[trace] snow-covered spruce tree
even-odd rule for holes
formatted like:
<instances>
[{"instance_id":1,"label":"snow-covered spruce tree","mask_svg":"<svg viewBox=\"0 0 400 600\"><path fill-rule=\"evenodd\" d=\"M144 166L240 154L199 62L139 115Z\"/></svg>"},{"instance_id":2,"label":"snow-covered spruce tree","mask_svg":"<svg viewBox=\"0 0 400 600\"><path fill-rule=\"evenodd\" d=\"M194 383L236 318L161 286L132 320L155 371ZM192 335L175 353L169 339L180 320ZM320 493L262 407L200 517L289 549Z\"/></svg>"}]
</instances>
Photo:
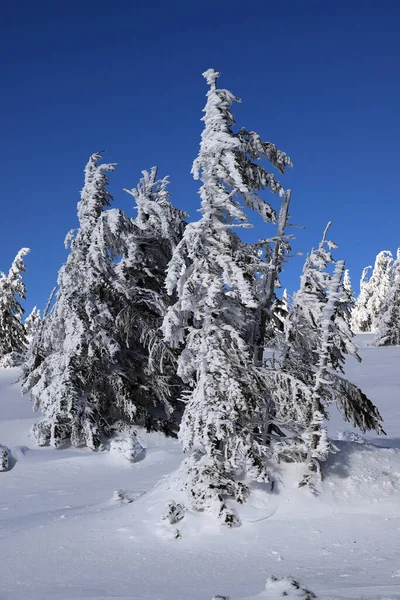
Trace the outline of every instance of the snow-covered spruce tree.
<instances>
[{"instance_id":1,"label":"snow-covered spruce tree","mask_svg":"<svg viewBox=\"0 0 400 600\"><path fill-rule=\"evenodd\" d=\"M59 271L57 296L50 318L45 320L42 332L41 349L45 356L39 357L38 364L32 371L25 373L23 391L29 391L34 402L34 410L42 410L42 418L32 429L39 446L48 444L57 447L69 440L75 446L84 445L94 449L99 447L102 432L107 431L111 405L118 405L119 387L113 379L117 353L119 349L115 336L115 317L110 310L113 295L112 274L112 256L93 237L105 207L110 206L111 196L107 189L107 172L115 170L113 164L99 164L101 154L93 154L85 167L85 182L78 205L79 230L69 233L66 239L66 247L71 247L66 263Z\"/></svg>"},{"instance_id":2,"label":"snow-covered spruce tree","mask_svg":"<svg viewBox=\"0 0 400 600\"><path fill-rule=\"evenodd\" d=\"M35 306L25 320L24 324L25 328L26 336L28 341L33 338L39 328L41 323L41 319L40 310Z\"/></svg>"},{"instance_id":3,"label":"snow-covered spruce tree","mask_svg":"<svg viewBox=\"0 0 400 600\"><path fill-rule=\"evenodd\" d=\"M353 305L355 301L354 295L354 291L352 287L350 275L350 273L348 269L347 268L344 272L343 283L343 288L347 293L348 296L351 301Z\"/></svg>"},{"instance_id":4,"label":"snow-covered spruce tree","mask_svg":"<svg viewBox=\"0 0 400 600\"><path fill-rule=\"evenodd\" d=\"M280 298L275 310L276 317L282 322L280 323L284 323L290 311L289 300L289 296L287 290L288 289L284 289L282 295L282 297Z\"/></svg>"},{"instance_id":5,"label":"snow-covered spruce tree","mask_svg":"<svg viewBox=\"0 0 400 600\"><path fill-rule=\"evenodd\" d=\"M151 280L151 273L146 268L143 247L140 255L135 255L139 238L145 248L146 241L138 226L119 209L103 210L111 203L106 172L114 170L114 165L98 164L101 156L97 154L91 157L85 171L85 183L78 206L79 229L66 236L70 251L66 264L60 269L58 281L59 288L53 309L46 319L33 346L24 377L24 390L29 391L35 402L34 409L41 408L44 417L35 426L33 431L38 443L56 446L68 441L77 446L84 445L97 450L103 437L122 432L128 433L137 426L173 433L170 417L172 406L168 403L171 366L165 367L166 373L160 372L168 360L155 354L160 350L152 336L151 326L159 327L163 318L158 315L157 325L144 318L140 321L139 314L146 304L139 301L151 295L155 305L158 300L154 281L152 290L142 287L140 298L139 261L145 273L142 278ZM137 320L126 328L127 316L133 320L135 315ZM159 357L158 372L153 366ZM163 280L156 284L162 289Z\"/></svg>"},{"instance_id":6,"label":"snow-covered spruce tree","mask_svg":"<svg viewBox=\"0 0 400 600\"><path fill-rule=\"evenodd\" d=\"M51 351L49 344L50 340L49 337L42 334L47 330L48 322L51 316L51 309L53 300L57 290L55 286L52 290L43 313L43 317L38 320L34 320L34 327L28 329L27 334L27 340L28 342L21 367L22 369L22 375L21 379L23 383L23 391L26 392L38 382L40 378L40 371L38 368L45 358ZM26 325L25 321L25 328L27 329Z\"/></svg>"},{"instance_id":7,"label":"snow-covered spruce tree","mask_svg":"<svg viewBox=\"0 0 400 600\"><path fill-rule=\"evenodd\" d=\"M121 299L121 307L116 324L121 331L125 341L125 370L132 382L140 405L146 407L149 416L146 420L152 429L161 429L168 434L176 434L178 428L174 414L179 418L182 412L182 404L178 399L182 390L182 382L176 374L177 367L175 354L166 344L160 328L165 314L173 299L167 293L165 286L166 270L174 249L182 238L186 213L175 208L169 200L170 196L167 187L169 182L168 177L157 179L157 168L153 167L150 172L144 171L138 187L126 191L135 199L137 216L119 237L122 257L116 266L117 279L116 283ZM153 424L148 421L153 411Z\"/></svg>"},{"instance_id":8,"label":"snow-covered spruce tree","mask_svg":"<svg viewBox=\"0 0 400 600\"><path fill-rule=\"evenodd\" d=\"M372 274L368 284L370 291L370 297L367 306L367 312L370 316L371 322L370 332L374 332L375 330L384 305L385 299L391 285L392 279L393 257L391 251L382 251L377 256Z\"/></svg>"},{"instance_id":9,"label":"snow-covered spruce tree","mask_svg":"<svg viewBox=\"0 0 400 600\"><path fill-rule=\"evenodd\" d=\"M360 295L356 302L353 312L352 323L355 331L360 332L374 332L381 314L385 299L391 284L392 276L393 257L390 251L382 251L377 255L371 277L368 281L364 281L368 270L364 269L360 287Z\"/></svg>"},{"instance_id":10,"label":"snow-covered spruce tree","mask_svg":"<svg viewBox=\"0 0 400 600\"><path fill-rule=\"evenodd\" d=\"M244 317L246 308L258 308L254 285L254 271L263 269L260 259L249 278L248 256L243 251L243 243L233 231L234 227L246 226L248 221L244 207L256 210L265 221L276 221L276 214L270 206L256 194L256 190L267 188L284 196L285 192L275 178L256 161L265 158L282 172L290 163L289 158L272 144L263 142L256 133L241 130L234 134L231 106L236 99L231 92L215 87L220 73L210 69L203 74L210 86L203 118L205 124L198 158L194 162L192 172L195 179L200 179L201 220L187 225L182 240L175 250L168 269L167 284L168 292L177 294L178 300L168 311L163 324L164 336L171 346L182 350L178 362L178 375L192 388L183 397L186 404L180 430L180 437L185 452L193 450L192 454L183 464L180 471L180 482L187 491L189 506L195 510L211 510L217 513L225 525L232 526L239 524L234 509L225 504L229 498L243 503L249 492L248 482L269 480L264 465L264 451L257 425L263 418L263 410L266 394L264 371L253 364L253 355L245 336L246 326Z\"/></svg>"},{"instance_id":11,"label":"snow-covered spruce tree","mask_svg":"<svg viewBox=\"0 0 400 600\"><path fill-rule=\"evenodd\" d=\"M355 333L369 332L371 327L371 319L367 309L368 302L370 297L370 289L368 285L369 277L369 272L372 268L372 266L366 266L363 270L360 282L360 292L354 304L354 307L351 314L351 328Z\"/></svg>"},{"instance_id":12,"label":"snow-covered spruce tree","mask_svg":"<svg viewBox=\"0 0 400 600\"><path fill-rule=\"evenodd\" d=\"M353 335L349 326L350 302L348 292L343 285L344 261L334 262L331 251L336 245L326 239L327 227L319 247L313 250L305 263L299 291L294 295L293 306L285 323L285 331L280 368L270 372L275 384L272 388L272 399L275 410L274 421L278 427L283 427L293 434L279 440L273 439L272 449L278 459L306 461L307 471L301 483L314 489L317 477L322 475L320 463L335 449L328 438L324 422L329 416L329 405L336 404L345 419L363 431L372 430L382 433L381 418L378 410L361 390L342 376L345 358L348 354L360 361L357 350L352 341ZM333 263L335 271L331 275L326 267Z\"/></svg>"},{"instance_id":13,"label":"snow-covered spruce tree","mask_svg":"<svg viewBox=\"0 0 400 600\"><path fill-rule=\"evenodd\" d=\"M20 362L27 343L25 328L22 322L22 316L24 311L19 301L25 299L25 286L22 277L26 269L24 262L24 257L28 254L30 250L26 248L22 248L15 258L7 275L3 273L0 274L0 362L2 366L14 366Z\"/></svg>"},{"instance_id":14,"label":"snow-covered spruce tree","mask_svg":"<svg viewBox=\"0 0 400 600\"><path fill-rule=\"evenodd\" d=\"M354 309L355 303L355 297L351 282L350 273L348 269L345 269L343 277L343 283L342 287L343 295L343 301L346 305L346 309L344 314L348 321L349 326L352 331L352 314Z\"/></svg>"},{"instance_id":15,"label":"snow-covered spruce tree","mask_svg":"<svg viewBox=\"0 0 400 600\"><path fill-rule=\"evenodd\" d=\"M377 321L376 334L373 342L375 346L396 345L400 345L400 249L397 250L397 258L393 265L391 283L383 303L380 316Z\"/></svg>"}]
</instances>

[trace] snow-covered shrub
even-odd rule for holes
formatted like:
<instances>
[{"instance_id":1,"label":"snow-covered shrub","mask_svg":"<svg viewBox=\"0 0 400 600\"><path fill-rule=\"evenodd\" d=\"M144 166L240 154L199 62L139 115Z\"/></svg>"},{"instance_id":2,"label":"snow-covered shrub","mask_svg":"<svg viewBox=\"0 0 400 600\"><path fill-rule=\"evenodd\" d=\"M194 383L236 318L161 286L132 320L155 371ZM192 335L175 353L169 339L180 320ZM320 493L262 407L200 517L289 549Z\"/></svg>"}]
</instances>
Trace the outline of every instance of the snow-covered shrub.
<instances>
[{"instance_id":1,"label":"snow-covered shrub","mask_svg":"<svg viewBox=\"0 0 400 600\"><path fill-rule=\"evenodd\" d=\"M342 431L338 431L337 434L336 439L339 441L353 442L354 443L364 444L367 442L366 441L365 437L355 432L354 432L346 430Z\"/></svg>"},{"instance_id":2,"label":"snow-covered shrub","mask_svg":"<svg viewBox=\"0 0 400 600\"><path fill-rule=\"evenodd\" d=\"M135 434L131 434L129 435L116 437L110 440L110 450L113 454L120 455L127 459L128 461L133 462L144 452L144 449L139 442Z\"/></svg>"},{"instance_id":3,"label":"snow-covered shrub","mask_svg":"<svg viewBox=\"0 0 400 600\"><path fill-rule=\"evenodd\" d=\"M315 600L316 596L313 592L301 586L299 582L291 577L278 578L274 576L267 579L264 591L256 597L262 599L271 598L275 599L279 597L285 597L289 599ZM229 596L216 595L210 600L230 600Z\"/></svg>"},{"instance_id":4,"label":"snow-covered shrub","mask_svg":"<svg viewBox=\"0 0 400 600\"><path fill-rule=\"evenodd\" d=\"M9 453L10 453L9 449L5 446L0 444L0 472L8 471L9 467Z\"/></svg>"},{"instance_id":5,"label":"snow-covered shrub","mask_svg":"<svg viewBox=\"0 0 400 600\"><path fill-rule=\"evenodd\" d=\"M170 501L167 506L167 512L162 516L162 520L166 520L172 525L174 525L181 521L184 518L186 509L183 505L175 502L176 501Z\"/></svg>"},{"instance_id":6,"label":"snow-covered shrub","mask_svg":"<svg viewBox=\"0 0 400 600\"><path fill-rule=\"evenodd\" d=\"M133 502L133 498L130 497L124 490L120 489L114 491L113 498L114 501L120 504L128 504Z\"/></svg>"},{"instance_id":7,"label":"snow-covered shrub","mask_svg":"<svg viewBox=\"0 0 400 600\"><path fill-rule=\"evenodd\" d=\"M0 367L3 368L12 368L20 365L23 360L23 355L19 352L11 352L0 358Z\"/></svg>"},{"instance_id":8,"label":"snow-covered shrub","mask_svg":"<svg viewBox=\"0 0 400 600\"><path fill-rule=\"evenodd\" d=\"M272 576L267 579L264 593L262 595L263 598L275 598L278 596L283 596L287 598L301 598L305 600L311 600L316 598L315 594L311 591L303 587L294 579L290 577L278 578Z\"/></svg>"}]
</instances>

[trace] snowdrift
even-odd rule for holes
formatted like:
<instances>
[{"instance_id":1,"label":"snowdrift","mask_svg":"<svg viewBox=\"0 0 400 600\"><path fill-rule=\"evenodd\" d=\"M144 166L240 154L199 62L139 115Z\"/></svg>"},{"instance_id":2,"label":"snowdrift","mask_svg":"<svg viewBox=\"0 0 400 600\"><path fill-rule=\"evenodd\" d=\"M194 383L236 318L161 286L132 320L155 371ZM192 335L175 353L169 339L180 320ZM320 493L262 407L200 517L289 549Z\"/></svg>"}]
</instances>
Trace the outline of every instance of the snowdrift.
<instances>
[{"instance_id":1,"label":"snowdrift","mask_svg":"<svg viewBox=\"0 0 400 600\"><path fill-rule=\"evenodd\" d=\"M175 478L183 457L178 443L158 435L139 432L138 441L144 450L136 455L137 446L128 443L128 457L120 443L113 453L74 449L57 450L35 447L28 431L35 419L29 400L20 396L16 369L0 371L0 443L10 448L13 462L9 471L0 473L0 541L3 552L0 567L0 600L95 599L112 598L136 600L210 600L218 595L235 600L251 600L281 597L290 576L324 600L342 598L400 600L400 569L399 546L400 522L400 412L398 400L400 385L400 348L367 348L368 336L363 336L362 364L348 363L347 375L362 387L379 407L385 419L386 437L367 436L366 443L351 442L349 435L336 435L349 427L333 412L329 427L339 450L325 466L325 477L317 496L296 486L302 475L302 465L282 464L273 468L274 490L264 484L254 487L251 500L237 509L243 526L230 530L224 528L211 516L185 512L184 518L172 524L162 519L169 502L181 503L184 499L176 489ZM272 576L286 582L265 587ZM289 588L287 598L298 592ZM176 540L175 529L181 533Z\"/></svg>"}]
</instances>

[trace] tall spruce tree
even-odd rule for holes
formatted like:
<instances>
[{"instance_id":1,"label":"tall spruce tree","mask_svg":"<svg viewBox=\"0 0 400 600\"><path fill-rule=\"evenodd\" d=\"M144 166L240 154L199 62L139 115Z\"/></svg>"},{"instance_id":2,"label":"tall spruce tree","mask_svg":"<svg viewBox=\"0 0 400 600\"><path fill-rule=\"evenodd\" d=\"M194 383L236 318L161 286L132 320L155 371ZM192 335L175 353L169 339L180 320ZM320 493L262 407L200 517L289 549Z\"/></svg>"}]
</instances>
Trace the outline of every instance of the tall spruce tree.
<instances>
[{"instance_id":1,"label":"tall spruce tree","mask_svg":"<svg viewBox=\"0 0 400 600\"><path fill-rule=\"evenodd\" d=\"M31 251L27 248L22 248L18 253L11 266L8 274L0 273L0 363L4 366L13 366L19 363L25 350L27 341L25 328L22 321L22 317L24 310L19 302L25 299L25 285L22 278L26 268L24 262L24 257Z\"/></svg>"},{"instance_id":2,"label":"tall spruce tree","mask_svg":"<svg viewBox=\"0 0 400 600\"><path fill-rule=\"evenodd\" d=\"M114 164L98 164L101 159L101 154L93 154L85 167L85 182L78 205L79 230L69 233L66 239L66 247L71 247L66 263L59 271L57 296L50 318L44 321L41 344L42 353L35 368L25 373L24 391L29 391L34 402L34 410L41 409L42 418L33 428L33 433L39 445L50 444L56 448L68 440L75 446L85 445L95 450L99 447L102 433L108 430L107 420L111 406L119 407L124 382L116 381L116 357L120 348L114 334L115 316L110 309L113 303L112 258L103 238L99 237L99 224L103 225L102 217L104 208L109 206L112 198L107 189L108 182L107 173L114 170Z\"/></svg>"},{"instance_id":3,"label":"tall spruce tree","mask_svg":"<svg viewBox=\"0 0 400 600\"><path fill-rule=\"evenodd\" d=\"M230 526L238 524L238 519L233 509L225 504L228 498L243 503L249 492L248 483L252 481L268 481L264 463L264 450L257 424L262 421L266 393L264 371L253 363L252 349L247 341L245 315L247 309L257 309L259 305L255 295L254 272L262 270L262 262L252 255L252 273L249 277L249 258L233 228L248 224L245 207L256 210L266 222L276 220L276 212L255 192L265 188L285 196L282 186L257 160L266 159L281 172L291 164L289 158L272 144L261 140L257 134L243 129L235 133L231 104L238 99L230 92L215 86L220 73L210 69L203 74L209 86L203 120L205 124L198 158L194 161L192 174L201 181L201 220L187 225L182 240L175 250L168 269L167 286L169 293L177 293L177 302L168 310L163 326L165 337L172 347L182 349L178 362L178 374L191 388L183 397L186 404L179 435L185 451L193 450L193 454L183 463L181 474L183 487L188 491L188 502L194 510L214 509L223 522Z\"/></svg>"},{"instance_id":4,"label":"tall spruce tree","mask_svg":"<svg viewBox=\"0 0 400 600\"><path fill-rule=\"evenodd\" d=\"M334 261L330 250L337 246L326 238L328 227L317 249L313 249L305 263L299 291L294 295L292 308L286 321L280 368L270 372L275 383L272 387L272 399L275 410L274 419L276 425L289 431L293 434L281 439L272 439L272 449L276 457L288 460L307 461L307 470L301 483L314 489L318 477L322 477L321 464L334 448L328 437L324 423L329 415L329 406L335 403L346 420L363 431L372 430L382 433L381 417L378 410L361 390L342 376L346 354L361 360L352 339L353 335L349 326L350 301L348 291L343 287L344 261ZM335 269L332 275L326 268L333 263Z\"/></svg>"}]
</instances>

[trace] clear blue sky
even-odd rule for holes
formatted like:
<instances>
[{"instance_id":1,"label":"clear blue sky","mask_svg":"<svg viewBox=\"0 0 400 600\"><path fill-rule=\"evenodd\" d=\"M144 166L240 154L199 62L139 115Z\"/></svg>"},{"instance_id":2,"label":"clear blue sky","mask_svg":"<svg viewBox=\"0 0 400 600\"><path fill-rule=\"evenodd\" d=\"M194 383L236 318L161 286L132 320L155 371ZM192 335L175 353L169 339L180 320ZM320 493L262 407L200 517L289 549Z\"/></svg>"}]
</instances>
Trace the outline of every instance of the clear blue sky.
<instances>
[{"instance_id":1,"label":"clear blue sky","mask_svg":"<svg viewBox=\"0 0 400 600\"><path fill-rule=\"evenodd\" d=\"M142 170L158 164L161 175L170 174L173 201L196 218L198 184L190 176L191 163L198 150L206 86L201 73L210 66L222 72L220 86L229 88L244 101L234 109L238 124L257 131L290 155L295 166L284 180L293 190L292 220L308 229L296 231L296 250L305 252L317 241L328 219L333 221L332 236L341 247L335 256L346 259L356 286L362 269L382 248L395 251L400 242L399 173L400 107L400 3L396 0L368 2L360 0L298 0L246 2L218 0L197 2L120 0L108 1L3 0L0 5L1 91L0 98L2 207L0 225L0 270L6 270L21 245L31 247L26 280L28 288L27 311L35 304L43 305L66 255L62 244L67 231L76 226L76 208L86 160L92 152L106 148L106 160L119 163L117 172L110 177L116 205L133 214L129 196L121 188L135 186ZM295 289L303 260L295 258L288 267L283 282ZM254 231L255 239L264 235L259 226Z\"/></svg>"}]
</instances>

